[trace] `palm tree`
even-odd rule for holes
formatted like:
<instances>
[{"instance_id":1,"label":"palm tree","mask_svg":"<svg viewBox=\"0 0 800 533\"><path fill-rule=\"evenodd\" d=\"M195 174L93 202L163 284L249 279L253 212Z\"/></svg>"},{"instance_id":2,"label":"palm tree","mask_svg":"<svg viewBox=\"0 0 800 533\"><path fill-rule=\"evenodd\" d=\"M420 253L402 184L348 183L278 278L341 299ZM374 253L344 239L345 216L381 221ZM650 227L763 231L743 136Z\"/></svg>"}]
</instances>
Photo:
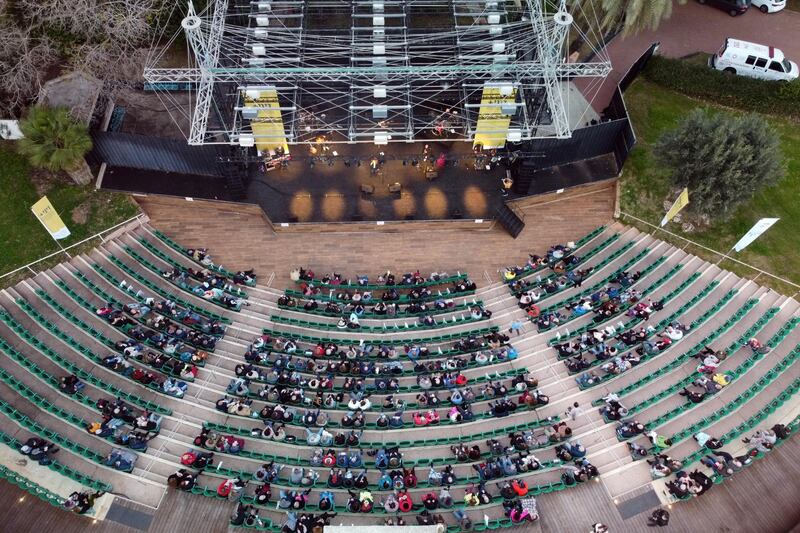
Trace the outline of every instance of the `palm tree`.
<instances>
[{"instance_id":1,"label":"palm tree","mask_svg":"<svg viewBox=\"0 0 800 533\"><path fill-rule=\"evenodd\" d=\"M671 15L674 0L601 0L601 7L604 14L603 27L610 29L621 23L624 35L629 35L637 33L647 29L654 30L658 27L662 20L668 19ZM687 0L678 0L683 5Z\"/></svg>"},{"instance_id":2,"label":"palm tree","mask_svg":"<svg viewBox=\"0 0 800 533\"><path fill-rule=\"evenodd\" d=\"M20 127L25 137L19 141L19 151L27 157L32 165L38 167L53 171L70 170L74 169L82 163L84 155L92 148L92 142L86 127L74 121L66 108L52 108L37 106L30 110L26 118L21 121Z\"/></svg>"}]
</instances>

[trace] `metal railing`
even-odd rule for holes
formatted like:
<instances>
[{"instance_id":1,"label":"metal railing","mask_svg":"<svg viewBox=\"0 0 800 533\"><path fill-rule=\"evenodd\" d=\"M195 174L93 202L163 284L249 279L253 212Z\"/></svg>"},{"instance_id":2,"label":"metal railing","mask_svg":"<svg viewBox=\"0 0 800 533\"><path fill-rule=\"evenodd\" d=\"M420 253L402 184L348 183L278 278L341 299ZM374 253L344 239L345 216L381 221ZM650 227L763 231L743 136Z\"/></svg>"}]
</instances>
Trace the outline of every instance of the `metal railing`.
<instances>
[{"instance_id":1,"label":"metal railing","mask_svg":"<svg viewBox=\"0 0 800 533\"><path fill-rule=\"evenodd\" d=\"M658 231L662 232L718 256L719 260L717 264L723 260L728 260L740 265L748 268L758 273L753 280L755 281L759 276L764 275L791 286L798 290L793 297L800 293L800 284L791 281L754 266L729 256L730 252L723 253L696 242L632 215L620 211L618 219L626 217L655 229L654 235Z\"/></svg>"},{"instance_id":2,"label":"metal railing","mask_svg":"<svg viewBox=\"0 0 800 533\"><path fill-rule=\"evenodd\" d=\"M71 257L67 251L99 237L101 242L105 242L104 235L132 222L138 221L140 225L147 216L143 212L139 214L82 240L60 250L45 256L39 258L34 261L16 269L0 275L0 280L27 269L34 276L39 273L32 268L32 266L58 255L65 254L69 257Z\"/></svg>"}]
</instances>

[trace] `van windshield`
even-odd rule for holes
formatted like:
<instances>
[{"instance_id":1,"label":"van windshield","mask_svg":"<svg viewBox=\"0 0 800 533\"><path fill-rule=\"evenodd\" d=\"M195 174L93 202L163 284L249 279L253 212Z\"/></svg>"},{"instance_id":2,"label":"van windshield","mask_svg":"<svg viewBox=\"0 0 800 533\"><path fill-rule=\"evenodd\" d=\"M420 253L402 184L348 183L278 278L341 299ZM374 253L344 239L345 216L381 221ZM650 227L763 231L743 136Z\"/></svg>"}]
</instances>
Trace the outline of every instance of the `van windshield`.
<instances>
[{"instance_id":1,"label":"van windshield","mask_svg":"<svg viewBox=\"0 0 800 533\"><path fill-rule=\"evenodd\" d=\"M782 62L783 68L784 68L784 72L787 72L788 73L792 71L792 69L790 61L788 59L784 59Z\"/></svg>"}]
</instances>

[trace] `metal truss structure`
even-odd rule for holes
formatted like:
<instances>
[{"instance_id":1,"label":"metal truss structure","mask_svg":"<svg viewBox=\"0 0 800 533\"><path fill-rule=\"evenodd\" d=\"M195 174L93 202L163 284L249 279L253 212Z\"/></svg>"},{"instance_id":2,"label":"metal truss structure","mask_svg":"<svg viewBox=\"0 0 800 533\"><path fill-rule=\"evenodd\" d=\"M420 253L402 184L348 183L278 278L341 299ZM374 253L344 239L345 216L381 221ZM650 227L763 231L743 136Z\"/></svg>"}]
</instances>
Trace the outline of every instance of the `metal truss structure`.
<instances>
[{"instance_id":1,"label":"metal truss structure","mask_svg":"<svg viewBox=\"0 0 800 533\"><path fill-rule=\"evenodd\" d=\"M181 25L191 54L185 68L160 68L164 47L150 59L143 75L148 87L167 95L176 84L191 88L192 100L187 113L190 125L187 138L190 145L227 144L265 148L307 143L324 136L326 143L367 143L409 142L446 139L493 145L539 138L565 138L572 135L564 86L579 77L602 81L612 68L603 53L594 13L577 1L547 0L211 0L206 10L197 14L191 2ZM568 47L575 42L582 43L582 55L595 58L589 62L571 62Z\"/></svg>"}]
</instances>

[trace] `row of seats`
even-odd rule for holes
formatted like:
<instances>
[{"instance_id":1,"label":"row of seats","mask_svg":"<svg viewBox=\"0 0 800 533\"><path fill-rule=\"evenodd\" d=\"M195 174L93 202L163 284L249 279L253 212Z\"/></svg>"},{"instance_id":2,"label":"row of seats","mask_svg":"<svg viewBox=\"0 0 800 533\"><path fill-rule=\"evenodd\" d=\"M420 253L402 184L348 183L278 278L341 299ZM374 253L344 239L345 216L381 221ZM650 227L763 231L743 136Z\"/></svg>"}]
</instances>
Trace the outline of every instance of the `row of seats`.
<instances>
[{"instance_id":1,"label":"row of seats","mask_svg":"<svg viewBox=\"0 0 800 533\"><path fill-rule=\"evenodd\" d=\"M568 342L571 338L579 337L597 327L594 321L585 325L571 330L566 329L564 334L559 333L548 341L549 346L554 346ZM662 286L677 275L683 268L683 264L678 264L650 285L640 291L643 299L653 294ZM659 298L660 305L665 306L690 286L702 275L698 272L694 272L674 289L667 294ZM633 316L619 328L615 328L618 335L631 330L645 320L639 316ZM605 322L610 322L619 318L624 315L629 316L624 312L636 305L632 301L620 306L618 312L606 318Z\"/></svg>"},{"instance_id":2,"label":"row of seats","mask_svg":"<svg viewBox=\"0 0 800 533\"><path fill-rule=\"evenodd\" d=\"M105 492L110 492L114 489L111 484L93 478L79 471L56 460L50 459L47 468L58 474L78 483L85 487L96 491ZM4 432L0 432L0 442L15 450L19 450L24 443L20 441L11 435ZM52 501L60 505L62 502L60 497L38 486L35 487L42 490L42 494L57 496L51 500L48 496L47 501ZM5 474L13 475L13 472L0 465L1 476L8 480Z\"/></svg>"},{"instance_id":3,"label":"row of seats","mask_svg":"<svg viewBox=\"0 0 800 533\"><path fill-rule=\"evenodd\" d=\"M565 269L566 275L554 273L540 280L530 281L523 285L512 286L512 294L518 298L524 294L529 292L541 294L542 299L546 299L564 292L576 284L569 274L578 270L578 266L586 266L590 258L602 252L610 250L610 245L618 240L610 239L594 249L587 256L575 257L575 262ZM598 271L624 255L636 246L633 241L628 241L608 255L599 262L583 270ZM643 258L646 253L637 257Z\"/></svg>"},{"instance_id":4,"label":"row of seats","mask_svg":"<svg viewBox=\"0 0 800 533\"><path fill-rule=\"evenodd\" d=\"M227 463L230 459L232 466L221 469L217 474L206 474L201 478L211 484L203 488L202 493L206 495L217 497L217 489L213 486L217 483L213 481L214 477L218 478L221 476L233 476L238 474L248 474L253 471L239 470L240 466L246 464L238 459L230 458L226 458L222 460ZM493 429L479 433L470 430L468 436L469 442L476 442L493 438L500 438L503 432L516 431L523 431L531 428L522 424L510 424L508 425L500 425ZM355 345L359 343L360 339L345 339L335 338L325 339L303 334L294 335L275 328L270 328L269 331L277 336L286 337L294 337L296 341L314 344L318 342L334 342L340 345L351 344ZM428 447L440 449L453 443L453 437L439 437L435 439L399 439L395 442L402 447ZM265 461L274 460L283 464L294 464L289 460L294 460L300 463L298 466L303 466L302 461L298 456L276 454L250 455L250 453L239 453L240 460ZM437 337L425 336L415 337L412 341L416 344L424 343L428 344L454 342L474 332L471 330L450 336L441 336ZM530 483L531 489L530 494L540 494L545 493L551 490L560 490L568 486L564 482L555 480L543 483L534 481ZM248 428L244 427L237 428L223 423L209 421L206 427L220 432L240 435L246 437ZM498 504L493 503L487 509L491 508L490 517L490 529L507 526L512 524L511 520L499 518L496 513L499 511L502 517L502 506ZM101 339L105 338L108 339L107 335L102 333L98 328L90 325L83 319L76 316L77 322L70 321L71 324L89 326L86 328L79 326L86 335L95 338ZM227 344L225 349L221 351L219 356L215 355L209 359L207 368L211 372L218 372L221 367L217 366L218 357L227 358L228 354L227 350L236 342L234 340L232 344ZM269 528L278 528L282 515L281 511L277 513L271 510L264 510L269 517L263 519ZM555 460L547 459L542 462L542 468L536 471L538 476L550 472L558 472L557 468L558 464ZM57 301L62 299L62 295L50 295L54 305L47 301L47 297L42 294L38 294L40 298L58 312L57 305L64 306ZM70 294L69 284L62 281L54 283L55 287L59 287L64 291L63 295L70 298L76 303L80 299L73 298ZM423 459L412 458L407 461L406 465L417 465L423 468L431 463ZM207 306L201 303L193 304L194 297L190 296L184 299L187 304L196 306L198 313L205 311ZM410 340L406 338L393 339L394 335L388 335L386 341L375 341L374 344L378 345L390 342L393 344ZM246 452L264 453L257 451L258 446L252 443L252 439L247 439L247 445ZM92 292L96 296L102 300L102 293L85 284L80 279L76 277L77 281ZM451 464L449 459L436 455L434 464L444 465ZM187 412L183 406L185 402L178 400L170 400L169 404L175 409L175 405L180 406L181 412ZM147 288L155 292L168 290L163 288L161 283L151 282L153 286ZM656 282L663 280L658 287L665 285L672 280L672 276L667 278L666 275L662 275ZM680 275L674 265L664 270L667 273L672 273L672 275ZM651 263L652 268L647 273L653 272L665 262L656 260L658 264ZM107 276L103 276L104 279L108 280L112 287L119 286L120 280L111 281ZM696 323L698 328L702 327L714 313L713 313L701 321ZM455 354L437 354L431 359L444 358ZM481 460L486 460L492 457L482 450ZM510 378L514 375L508 370L504 370L503 377ZM553 450L555 445L542 446L542 450ZM473 474L472 476L464 476L463 479L473 481L477 479ZM244 501L247 503L254 503L250 494ZM286 449L287 443L282 443L277 447L280 449ZM406 392L410 394L416 391L411 386ZM701 300L711 292L708 292L690 307L690 308ZM715 304L712 308L716 307L718 312L725 304L717 306ZM73 312L64 307L61 308L68 313L71 313L75 316ZM509 307L513 309L517 303L512 301ZM454 531L458 530L457 526L451 524L451 529ZM24 309L25 304L24 301L19 303L20 308ZM614 259L623 259L623 254L619 254ZM81 304L85 311L90 311L89 307ZM299 446L300 449L311 450L306 446ZM98 286L95 287L108 294L108 292ZM633 251L632 247L628 247L625 251ZM419 488L434 488L426 485ZM236 318L234 318L228 322L235 323ZM36 312L34 308L31 305L31 311ZM300 358L301 354L296 354L295 357ZM43 327L45 325L41 322L37 322ZM109 344L101 340L107 347ZM527 356L527 348L523 355ZM69 418L65 414L65 421ZM77 292L73 291L76 295L80 296ZM67 316L60 312L59 315ZM52 329L46 328L52 333ZM59 336L60 339L63 340L63 336ZM482 510L480 507L474 510ZM95 272L100 273L96 268ZM200 487L194 490L199 491ZM177 262L177 258L172 260ZM485 378L486 382L490 378ZM45 402L40 405L45 406ZM463 468L457 464L458 468ZM494 331L498 330L495 326ZM409 377L414 375L412 372ZM609 250L608 253L614 253ZM139 283L145 284L139 280ZM298 329L304 329L302 326ZM301 338L299 335L305 335ZM53 385L52 379L50 385ZM637 252L641 255L641 251ZM607 265L611 265L608 261ZM732 323L729 327L733 327ZM521 368L517 370L525 370ZM201 389L205 387L204 384Z\"/></svg>"},{"instance_id":5,"label":"row of seats","mask_svg":"<svg viewBox=\"0 0 800 533\"><path fill-rule=\"evenodd\" d=\"M345 290L349 289L363 291L380 291L394 289L413 289L428 288L436 286L461 282L469 279L467 274L459 272L454 275L445 275L438 273L427 278L423 278L419 272L396 276L388 272L378 277L394 278L394 283L374 284L369 283L368 276L358 275L356 284L338 274L324 275L320 278L310 269L297 268L290 275L298 285L303 284L313 284L319 286Z\"/></svg>"},{"instance_id":6,"label":"row of seats","mask_svg":"<svg viewBox=\"0 0 800 533\"><path fill-rule=\"evenodd\" d=\"M623 357L634 352L640 357L645 357L654 353L643 350L640 354L636 346L647 342L658 334L664 335L664 330L679 322L682 317L698 303L703 301L719 284L712 282L687 302L654 325L648 325L643 334L637 337L637 343L630 345L620 342L614 346L619 349L614 357ZM709 310L702 314L687 326L687 330L690 331L698 327L710 318L731 299L735 296L736 291L732 290L727 293ZM585 368L592 368L604 362L598 358L589 363ZM671 345L659 351L670 349ZM571 371L571 375L581 370ZM673 342L678 342L682 339L678 339Z\"/></svg>"},{"instance_id":7,"label":"row of seats","mask_svg":"<svg viewBox=\"0 0 800 533\"><path fill-rule=\"evenodd\" d=\"M653 329L655 331L662 331L677 318L700 302L715 288L710 284L700 293L696 295L679 309L666 318L661 320ZM594 372L586 372L576 379L580 388L585 389L591 388L606 383L620 373L610 372L603 372L601 375ZM707 311L689 325L691 329L696 329L711 318L735 296L736 291L729 291ZM660 354L671 349L675 345L681 344L679 341L669 345L664 349L649 353L646 352L641 355L639 364Z\"/></svg>"},{"instance_id":8,"label":"row of seats","mask_svg":"<svg viewBox=\"0 0 800 533\"><path fill-rule=\"evenodd\" d=\"M673 445L695 434L736 409L754 395L763 390L786 370L797 358L799 350L795 349L762 378L724 406L698 421L674 433L670 438ZM662 414L643 423L648 430L656 430L668 422L703 405L702 403L686 402ZM735 382L736 378L745 374L761 358L749 357L736 368L725 372L730 378L730 383ZM661 399L675 394L693 381L695 376L691 376L671 386L657 395ZM790 323L786 325L771 339L769 344L774 347L778 346L782 340L795 327ZM656 405L655 401L649 399L628 411L630 415Z\"/></svg>"},{"instance_id":9,"label":"row of seats","mask_svg":"<svg viewBox=\"0 0 800 533\"><path fill-rule=\"evenodd\" d=\"M530 254L528 259L523 266L508 267L503 270L502 281L508 283L512 281L522 281L535 275L537 276L537 283L541 277L541 273L547 269L550 263L546 261L534 261L533 259L535 254ZM587 251L583 251L581 256L582 260L589 259L620 238L620 234L614 231L606 240ZM573 251L581 248L605 232L607 226L600 226L574 243ZM553 273L545 276L551 280L555 278L557 274ZM521 291L512 291L516 295Z\"/></svg>"}]
</instances>

